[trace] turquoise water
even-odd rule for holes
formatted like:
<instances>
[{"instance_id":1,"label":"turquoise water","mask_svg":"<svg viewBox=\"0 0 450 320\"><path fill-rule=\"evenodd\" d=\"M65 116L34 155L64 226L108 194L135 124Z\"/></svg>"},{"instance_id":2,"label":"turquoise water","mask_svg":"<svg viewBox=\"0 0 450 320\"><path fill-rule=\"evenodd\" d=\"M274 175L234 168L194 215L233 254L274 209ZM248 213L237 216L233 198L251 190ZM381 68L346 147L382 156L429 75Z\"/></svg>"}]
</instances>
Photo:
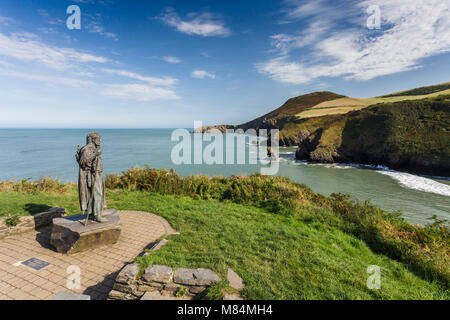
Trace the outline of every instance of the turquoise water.
<instances>
[{"instance_id":1,"label":"turquoise water","mask_svg":"<svg viewBox=\"0 0 450 320\"><path fill-rule=\"evenodd\" d=\"M369 199L378 206L389 211L401 211L405 218L414 223L429 224L428 218L435 214L441 218L450 220L450 184L448 180L425 177L387 170L383 168L371 168L343 165L313 165L295 161L292 148L282 148L280 166L278 174L307 185L317 192L327 195L333 192L347 193L356 199L364 201ZM66 181L76 181L78 168L74 157L77 145L84 145L85 137L89 130L81 129L0 129L0 180L18 180L26 178L37 179L41 177L51 177ZM147 164L155 168L173 168L182 176L198 174L230 176L234 174L247 174L261 171L259 165L174 165L171 160L171 151L176 142L171 142L172 129L146 129L126 130L107 129L98 131L103 137L103 159L106 173L119 173L134 166L143 166Z\"/></svg>"}]
</instances>

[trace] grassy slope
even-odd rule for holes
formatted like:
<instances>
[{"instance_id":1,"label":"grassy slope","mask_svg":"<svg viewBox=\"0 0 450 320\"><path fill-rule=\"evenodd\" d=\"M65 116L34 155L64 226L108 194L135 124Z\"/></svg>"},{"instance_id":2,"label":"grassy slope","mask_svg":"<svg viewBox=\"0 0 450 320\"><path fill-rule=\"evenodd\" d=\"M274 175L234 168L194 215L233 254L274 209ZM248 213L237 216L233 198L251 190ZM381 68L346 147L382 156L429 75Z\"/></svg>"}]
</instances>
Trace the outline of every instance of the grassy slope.
<instances>
[{"instance_id":1,"label":"grassy slope","mask_svg":"<svg viewBox=\"0 0 450 320\"><path fill-rule=\"evenodd\" d=\"M352 111L363 109L375 104L384 103L389 103L407 100L412 100L435 97L444 94L450 94L450 82L431 86L417 88L410 90L389 94L384 96L369 98L358 98L348 97L327 91L310 93L289 99L280 107L260 117L240 125L222 125L203 127L202 130L205 131L211 128L216 128L223 132L228 128L235 129L239 128L245 130L250 129L266 129L277 128L281 130L280 134L284 135L286 138L293 137L283 130L289 125L291 132L294 125L298 124L299 120L325 116L331 116L348 113Z\"/></svg>"},{"instance_id":2,"label":"grassy slope","mask_svg":"<svg viewBox=\"0 0 450 320\"><path fill-rule=\"evenodd\" d=\"M309 119L321 117L330 117L330 119L325 121L333 120L336 116L347 114L350 112L364 109L374 104L387 103L409 100L414 100L434 97L445 94L450 94L450 83L445 83L437 85L424 87L390 94L384 96L369 98L357 98L347 97L326 91L307 94L292 98L287 101L280 107L267 114L240 125L223 125L204 127L201 129L205 131L211 128L216 128L223 132L228 128L235 129L239 128L245 130L250 129L269 129L276 128L280 130L281 145L297 145L299 141L297 136L299 132L305 129L304 121ZM318 123L314 121L305 125L314 127Z\"/></svg>"},{"instance_id":3,"label":"grassy slope","mask_svg":"<svg viewBox=\"0 0 450 320\"><path fill-rule=\"evenodd\" d=\"M450 134L448 130L450 126L449 109L450 95L441 95L431 98L416 100L409 99L391 103L376 104L364 109L343 115L327 116L308 119L299 123L293 123L285 127L280 134L281 139L299 134L310 135L308 139L316 142L308 145L315 145L304 152L298 157L319 161L314 156L326 154L335 161L345 162L374 163L386 165L396 168L411 170L431 174L439 173L446 176L449 167L444 164L450 156ZM435 172L424 172L435 168Z\"/></svg>"},{"instance_id":4,"label":"grassy slope","mask_svg":"<svg viewBox=\"0 0 450 320\"><path fill-rule=\"evenodd\" d=\"M421 95L435 93L450 89L450 82L446 82L446 83L439 84L430 86L422 87L404 91L393 93L382 97L393 97L397 96L414 95Z\"/></svg>"},{"instance_id":5,"label":"grassy slope","mask_svg":"<svg viewBox=\"0 0 450 320\"><path fill-rule=\"evenodd\" d=\"M136 191L108 190L108 199L110 207L127 210L139 210L153 212L165 217L181 234L170 236L170 242L159 251L139 260L145 265L156 263L169 265L173 267L207 267L217 271L222 278L226 279L226 271L229 266L242 276L247 285L243 293L246 299L448 299L448 293L437 284L426 281L407 270L405 266L380 254L373 253L365 243L353 236L321 223L292 216L275 215L259 208L212 200L196 200L186 197L166 196L148 192ZM64 194L45 192L36 192L29 194L13 191L0 193L0 216L12 211L26 214L30 203L37 205L55 205L65 207L71 215L79 212L75 186L71 186ZM367 265L379 265L382 271L381 290L369 290L366 286L367 275L366 271ZM220 298L224 291L228 290L224 281L215 286L206 298Z\"/></svg>"},{"instance_id":6,"label":"grassy slope","mask_svg":"<svg viewBox=\"0 0 450 320\"><path fill-rule=\"evenodd\" d=\"M343 114L353 111L363 109L375 104L397 102L399 101L414 100L435 97L444 94L450 94L450 89L446 89L441 91L418 95L409 94L409 91L404 93L404 95L400 94L394 94L382 97L370 98L353 98L347 97L323 102L314 106L311 108L296 114L297 117L304 119L328 115ZM417 91L411 90L412 93L425 91ZM437 86L436 87L441 89L445 87Z\"/></svg>"}]
</instances>

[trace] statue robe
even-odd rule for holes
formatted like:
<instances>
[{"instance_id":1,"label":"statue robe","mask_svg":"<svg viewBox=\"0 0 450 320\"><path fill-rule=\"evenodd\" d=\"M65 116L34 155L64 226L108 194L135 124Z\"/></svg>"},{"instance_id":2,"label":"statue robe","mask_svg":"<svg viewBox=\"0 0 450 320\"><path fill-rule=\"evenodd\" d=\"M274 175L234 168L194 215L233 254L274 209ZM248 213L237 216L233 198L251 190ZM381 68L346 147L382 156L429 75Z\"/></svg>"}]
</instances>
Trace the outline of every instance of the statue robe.
<instances>
[{"instance_id":1,"label":"statue robe","mask_svg":"<svg viewBox=\"0 0 450 320\"><path fill-rule=\"evenodd\" d=\"M102 210L106 207L105 186L103 174L103 164L97 148L93 143L90 143L85 146L77 153L76 157L79 164L79 173L78 186L80 207L83 213L93 214L96 216L101 216Z\"/></svg>"}]
</instances>

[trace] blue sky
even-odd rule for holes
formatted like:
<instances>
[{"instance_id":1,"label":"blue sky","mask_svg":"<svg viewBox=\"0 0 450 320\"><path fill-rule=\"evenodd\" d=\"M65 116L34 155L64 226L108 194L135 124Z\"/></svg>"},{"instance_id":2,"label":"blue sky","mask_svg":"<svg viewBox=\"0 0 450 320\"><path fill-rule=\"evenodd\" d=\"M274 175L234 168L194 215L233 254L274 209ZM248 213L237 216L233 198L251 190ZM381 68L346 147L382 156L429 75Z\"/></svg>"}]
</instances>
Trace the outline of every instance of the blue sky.
<instances>
[{"instance_id":1,"label":"blue sky","mask_svg":"<svg viewBox=\"0 0 450 320\"><path fill-rule=\"evenodd\" d=\"M194 120L201 120L205 125L226 123L231 124L246 122L279 106L290 97L315 91L327 90L354 97L369 97L420 86L450 81L450 23L449 2L444 0L336 1L314 0L254 1L165 1L76 0L64 1L0 0L0 127L115 128L192 127ZM74 4L81 8L81 30L70 30L66 27L67 7ZM380 29L368 29L367 20L374 12L366 10L372 5L378 5L381 21Z\"/></svg>"}]
</instances>

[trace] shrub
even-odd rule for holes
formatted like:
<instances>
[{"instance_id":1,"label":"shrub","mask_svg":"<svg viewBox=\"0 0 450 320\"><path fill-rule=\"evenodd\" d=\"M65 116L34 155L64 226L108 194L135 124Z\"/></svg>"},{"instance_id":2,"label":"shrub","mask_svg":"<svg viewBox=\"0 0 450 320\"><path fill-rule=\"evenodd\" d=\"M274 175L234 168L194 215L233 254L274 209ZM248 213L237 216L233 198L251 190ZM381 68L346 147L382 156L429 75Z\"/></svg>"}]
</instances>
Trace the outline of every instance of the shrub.
<instances>
[{"instance_id":1,"label":"shrub","mask_svg":"<svg viewBox=\"0 0 450 320\"><path fill-rule=\"evenodd\" d=\"M19 216L15 215L9 215L5 220L5 222L6 226L10 228L15 226L19 223L20 219Z\"/></svg>"},{"instance_id":2,"label":"shrub","mask_svg":"<svg viewBox=\"0 0 450 320\"><path fill-rule=\"evenodd\" d=\"M188 295L188 290L182 286L180 286L180 287L176 294L176 297L182 297L186 295L187 293Z\"/></svg>"},{"instance_id":3,"label":"shrub","mask_svg":"<svg viewBox=\"0 0 450 320\"><path fill-rule=\"evenodd\" d=\"M4 181L0 182L0 192L16 191L24 193L45 192L66 193L69 185L73 185L73 183L63 183L58 180L50 178L42 178L37 181L33 181L30 179L23 179L19 182L9 181Z\"/></svg>"}]
</instances>

